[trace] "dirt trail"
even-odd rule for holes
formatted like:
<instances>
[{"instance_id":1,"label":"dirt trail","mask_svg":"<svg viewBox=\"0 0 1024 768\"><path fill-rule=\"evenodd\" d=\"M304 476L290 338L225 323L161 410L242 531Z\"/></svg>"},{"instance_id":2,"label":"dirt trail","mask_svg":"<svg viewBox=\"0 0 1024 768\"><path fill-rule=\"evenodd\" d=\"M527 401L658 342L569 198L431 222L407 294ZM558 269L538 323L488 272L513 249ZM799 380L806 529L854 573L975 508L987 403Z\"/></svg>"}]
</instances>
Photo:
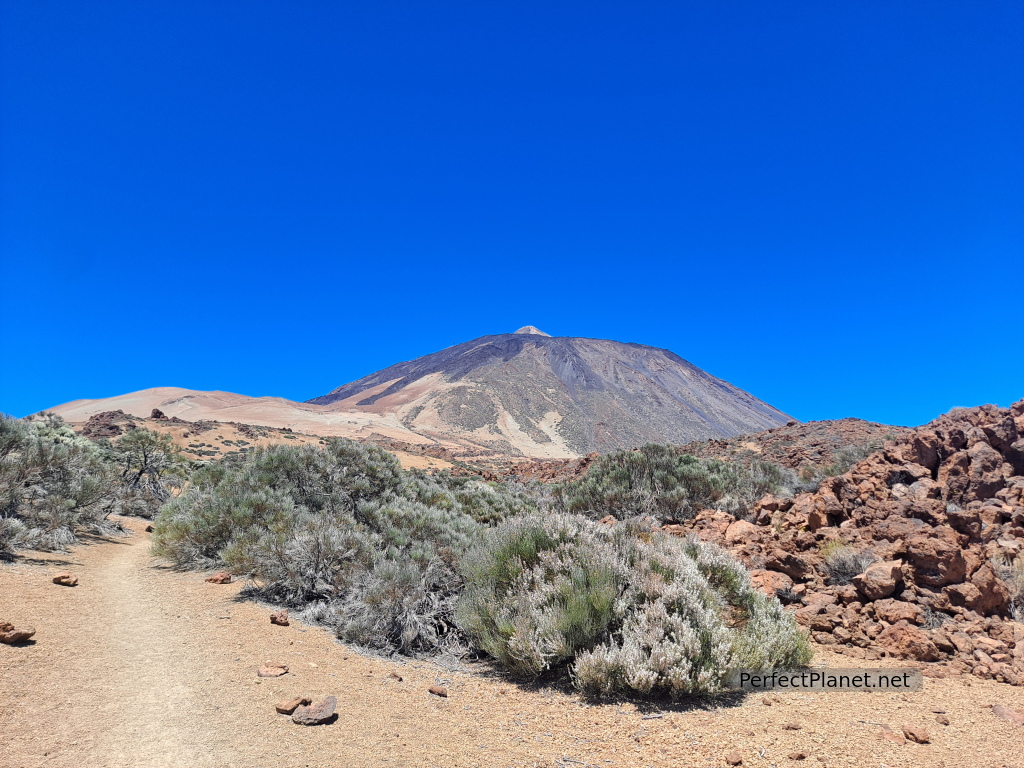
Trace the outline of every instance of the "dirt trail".
<instances>
[{"instance_id":1,"label":"dirt trail","mask_svg":"<svg viewBox=\"0 0 1024 768\"><path fill-rule=\"evenodd\" d=\"M29 554L12 565L0 565L0 618L37 628L36 643L19 647L0 646L0 768L206 768L265 766L519 767L723 766L725 754L737 749L747 766L937 766L970 768L1024 766L1023 729L993 716L992 703L1024 709L1024 689L972 679L927 680L925 692L906 694L789 694L768 708L760 695L747 698L740 706L669 707L652 714L631 704L591 705L573 695L553 690L527 690L485 675L448 671L429 663L386 661L354 653L317 628L271 626L266 607L234 600L240 585L205 585L200 574L176 573L151 557L141 521L128 520L136 535L77 546L70 555ZM338 696L339 722L305 729L274 712L273 703L302 693ZM897 745L880 739L877 723L924 725L933 743ZM254 670L266 660L289 664L291 673L275 680L258 680ZM65 568L80 576L80 586L68 589L51 584L51 576ZM815 662L848 667L851 661L821 652ZM439 681L449 688L449 698L432 697L426 689ZM932 708L946 708L951 725L936 724ZM787 755L803 750L811 757L802 763ZM783 728L795 721L801 730Z\"/></svg>"}]
</instances>

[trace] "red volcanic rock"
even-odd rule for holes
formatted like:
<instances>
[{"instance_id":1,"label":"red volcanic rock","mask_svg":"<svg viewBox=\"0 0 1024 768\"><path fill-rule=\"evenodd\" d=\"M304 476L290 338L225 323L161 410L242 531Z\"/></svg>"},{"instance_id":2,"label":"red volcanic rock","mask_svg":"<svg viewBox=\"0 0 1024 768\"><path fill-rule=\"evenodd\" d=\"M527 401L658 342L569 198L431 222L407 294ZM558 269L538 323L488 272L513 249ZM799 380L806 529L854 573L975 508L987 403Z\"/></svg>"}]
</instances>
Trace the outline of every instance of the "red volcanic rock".
<instances>
[{"instance_id":1,"label":"red volcanic rock","mask_svg":"<svg viewBox=\"0 0 1024 768\"><path fill-rule=\"evenodd\" d=\"M986 563L977 570L968 583L947 587L945 591L953 605L959 605L983 615L995 614L1000 615L1008 615L1010 603L1010 593L1003 581L998 578L990 565Z\"/></svg>"},{"instance_id":2,"label":"red volcanic rock","mask_svg":"<svg viewBox=\"0 0 1024 768\"><path fill-rule=\"evenodd\" d=\"M794 583L790 577L780 572L763 570L757 569L750 572L751 583L757 589L767 595L774 597L779 591L791 589Z\"/></svg>"},{"instance_id":3,"label":"red volcanic rock","mask_svg":"<svg viewBox=\"0 0 1024 768\"><path fill-rule=\"evenodd\" d=\"M925 614L923 609L918 605L891 599L874 602L875 617L892 625L902 621L919 625L924 623Z\"/></svg>"},{"instance_id":4,"label":"red volcanic rock","mask_svg":"<svg viewBox=\"0 0 1024 768\"><path fill-rule=\"evenodd\" d=\"M123 434L122 424L130 422L130 418L121 410L103 412L92 415L82 427L81 434L86 437L95 438L113 437Z\"/></svg>"},{"instance_id":5,"label":"red volcanic rock","mask_svg":"<svg viewBox=\"0 0 1024 768\"><path fill-rule=\"evenodd\" d=\"M257 671L257 676L263 678L281 677L289 672L289 666L282 664L269 662L259 667Z\"/></svg>"},{"instance_id":6,"label":"red volcanic rock","mask_svg":"<svg viewBox=\"0 0 1024 768\"><path fill-rule=\"evenodd\" d=\"M908 560L914 568L914 579L916 583L934 587L962 582L966 575L967 567L963 555L963 545L958 535L950 527L939 527L927 532L918 533L906 542Z\"/></svg>"},{"instance_id":7,"label":"red volcanic rock","mask_svg":"<svg viewBox=\"0 0 1024 768\"><path fill-rule=\"evenodd\" d=\"M902 725L902 731L904 735L908 740L921 744L926 744L930 742L930 735L927 730L918 726Z\"/></svg>"},{"instance_id":8,"label":"red volcanic rock","mask_svg":"<svg viewBox=\"0 0 1024 768\"><path fill-rule=\"evenodd\" d=\"M869 601L877 600L891 596L903 581L902 561L887 561L873 564L862 573L853 577L852 582L858 591Z\"/></svg>"},{"instance_id":9,"label":"red volcanic rock","mask_svg":"<svg viewBox=\"0 0 1024 768\"><path fill-rule=\"evenodd\" d=\"M934 661L939 659L941 655L938 649L927 634L923 631L905 621L900 622L887 628L880 633L876 639L877 644L884 648L897 657L922 661Z\"/></svg>"},{"instance_id":10,"label":"red volcanic rock","mask_svg":"<svg viewBox=\"0 0 1024 768\"><path fill-rule=\"evenodd\" d=\"M998 717L1013 723L1024 726L1024 712L1018 710L1007 708L1000 704L996 704L992 709L993 713Z\"/></svg>"},{"instance_id":11,"label":"red volcanic rock","mask_svg":"<svg viewBox=\"0 0 1024 768\"><path fill-rule=\"evenodd\" d=\"M9 623L0 621L0 643L7 644L13 644L25 642L35 635L35 629L31 627L27 627L17 628L13 625Z\"/></svg>"},{"instance_id":12,"label":"red volcanic rock","mask_svg":"<svg viewBox=\"0 0 1024 768\"><path fill-rule=\"evenodd\" d=\"M299 706L305 706L312 703L311 697L303 696L275 704L275 709L279 714L288 715L292 715Z\"/></svg>"},{"instance_id":13,"label":"red volcanic rock","mask_svg":"<svg viewBox=\"0 0 1024 768\"><path fill-rule=\"evenodd\" d=\"M757 527L751 523L744 520L737 520L728 526L725 532L725 542L730 545L741 544L757 534Z\"/></svg>"},{"instance_id":14,"label":"red volcanic rock","mask_svg":"<svg viewBox=\"0 0 1024 768\"><path fill-rule=\"evenodd\" d=\"M308 726L330 723L336 720L335 710L337 705L336 697L328 695L320 704L310 705L299 705L292 714L292 720L297 724Z\"/></svg>"}]
</instances>

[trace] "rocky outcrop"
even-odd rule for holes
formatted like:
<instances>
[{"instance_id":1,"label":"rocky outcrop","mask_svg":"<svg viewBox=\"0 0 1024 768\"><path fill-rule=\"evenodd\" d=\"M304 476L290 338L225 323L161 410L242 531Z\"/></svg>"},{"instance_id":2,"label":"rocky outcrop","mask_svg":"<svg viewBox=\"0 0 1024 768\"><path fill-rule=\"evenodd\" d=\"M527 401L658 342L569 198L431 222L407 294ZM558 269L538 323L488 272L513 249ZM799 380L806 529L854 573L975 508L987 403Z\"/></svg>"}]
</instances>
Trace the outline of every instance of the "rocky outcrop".
<instances>
[{"instance_id":1,"label":"rocky outcrop","mask_svg":"<svg viewBox=\"0 0 1024 768\"><path fill-rule=\"evenodd\" d=\"M786 425L729 439L714 439L678 445L676 451L704 458L734 461L765 460L791 469L814 474L833 467L845 453L861 451L868 445L882 445L885 440L901 438L910 433L912 429L849 418L839 420L799 423L791 420ZM536 480L547 482L572 480L585 475L597 452L579 459L556 459L521 461L510 464L492 478L502 475L521 480Z\"/></svg>"},{"instance_id":2,"label":"rocky outcrop","mask_svg":"<svg viewBox=\"0 0 1024 768\"><path fill-rule=\"evenodd\" d=\"M966 672L1015 684L1024 684L1024 625L1013 620L1024 585L1013 583L1013 562L1024 553L1024 404L1022 400L1006 410L991 406L956 410L891 442L841 475L826 479L817 492L786 499L766 497L752 510L753 530L744 527L742 538L729 516L706 510L687 526L671 526L726 545L753 570L752 581L765 592L779 594L816 641L858 658L894 657L929 663L929 674ZM858 556L845 561L865 564L860 573L844 573L835 566L836 551Z\"/></svg>"},{"instance_id":3,"label":"rocky outcrop","mask_svg":"<svg viewBox=\"0 0 1024 768\"><path fill-rule=\"evenodd\" d=\"M119 410L97 413L89 417L81 429L82 435L93 439L115 437L124 433L132 421L132 417Z\"/></svg>"}]
</instances>

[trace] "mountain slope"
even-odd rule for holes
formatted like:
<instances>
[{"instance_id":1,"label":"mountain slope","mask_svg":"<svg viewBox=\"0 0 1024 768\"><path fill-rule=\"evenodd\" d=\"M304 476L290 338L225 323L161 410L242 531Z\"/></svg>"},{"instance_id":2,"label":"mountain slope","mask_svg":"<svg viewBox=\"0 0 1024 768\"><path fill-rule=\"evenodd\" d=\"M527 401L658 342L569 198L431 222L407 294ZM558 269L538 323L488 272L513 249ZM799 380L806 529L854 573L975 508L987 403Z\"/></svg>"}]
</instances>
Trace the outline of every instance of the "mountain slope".
<instances>
[{"instance_id":1,"label":"mountain slope","mask_svg":"<svg viewBox=\"0 0 1024 768\"><path fill-rule=\"evenodd\" d=\"M529 325L516 333L486 336L407 362L399 363L308 401L312 404L394 415L410 430L429 435L469 434L479 443L531 455L544 448L549 455L567 455L629 447L652 441L680 443L716 437L730 437L786 424L790 417L746 392L708 374L669 351L639 344L570 337L552 337Z\"/></svg>"},{"instance_id":2,"label":"mountain slope","mask_svg":"<svg viewBox=\"0 0 1024 768\"><path fill-rule=\"evenodd\" d=\"M671 352L638 344L569 337L552 337L529 325L514 333L485 336L408 362L398 363L302 404L277 397L252 397L224 392L200 392L176 388L157 388L105 399L76 401L51 409L73 423L82 423L96 413L119 410L138 417L148 417L153 409L190 421L211 420L266 426L325 436L337 435L361 439L384 438L415 444L432 443L466 456L493 454L542 458L571 457L654 442L686 443L695 440L732 437L785 424L789 417L751 395L705 372Z\"/></svg>"}]
</instances>

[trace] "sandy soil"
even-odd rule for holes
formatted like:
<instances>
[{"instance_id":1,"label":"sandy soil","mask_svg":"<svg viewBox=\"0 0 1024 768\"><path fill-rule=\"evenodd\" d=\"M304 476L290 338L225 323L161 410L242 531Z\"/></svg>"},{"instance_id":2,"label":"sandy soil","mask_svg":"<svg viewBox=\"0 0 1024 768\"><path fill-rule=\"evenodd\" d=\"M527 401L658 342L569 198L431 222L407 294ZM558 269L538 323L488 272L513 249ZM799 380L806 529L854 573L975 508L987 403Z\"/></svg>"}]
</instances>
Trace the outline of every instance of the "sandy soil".
<instances>
[{"instance_id":1,"label":"sandy soil","mask_svg":"<svg viewBox=\"0 0 1024 768\"><path fill-rule=\"evenodd\" d=\"M564 690L522 688L486 673L484 665L453 672L427 662L391 661L355 654L321 630L293 622L289 628L271 626L266 606L234 600L241 585L206 585L202 574L174 572L150 556L142 521L129 520L136 535L121 539L98 539L63 555L31 553L13 564L0 566L0 618L38 629L34 644L0 647L0 767L5 768L65 767L197 768L231 766L547 767L724 766L727 753L738 750L745 766L867 766L973 768L1024 766L1024 728L996 718L992 704L1024 709L1024 689L970 678L926 680L924 692L903 694L859 693L782 694L771 707L759 693L733 705L638 707L631 703L591 704ZM305 728L274 712L273 703L303 693L338 696L340 719L333 725ZM933 743L897 745L880 739L881 724L925 726ZM278 679L258 680L255 669L267 660L286 663L292 672ZM80 586L67 588L51 584L51 575L66 568L80 576ZM814 663L849 667L851 660L821 652ZM433 697L426 688L439 683L449 688L449 698ZM932 709L946 709L950 726L937 724ZM811 756L800 762L787 757L801 749ZM785 730L786 723L800 723L800 730Z\"/></svg>"}]
</instances>

